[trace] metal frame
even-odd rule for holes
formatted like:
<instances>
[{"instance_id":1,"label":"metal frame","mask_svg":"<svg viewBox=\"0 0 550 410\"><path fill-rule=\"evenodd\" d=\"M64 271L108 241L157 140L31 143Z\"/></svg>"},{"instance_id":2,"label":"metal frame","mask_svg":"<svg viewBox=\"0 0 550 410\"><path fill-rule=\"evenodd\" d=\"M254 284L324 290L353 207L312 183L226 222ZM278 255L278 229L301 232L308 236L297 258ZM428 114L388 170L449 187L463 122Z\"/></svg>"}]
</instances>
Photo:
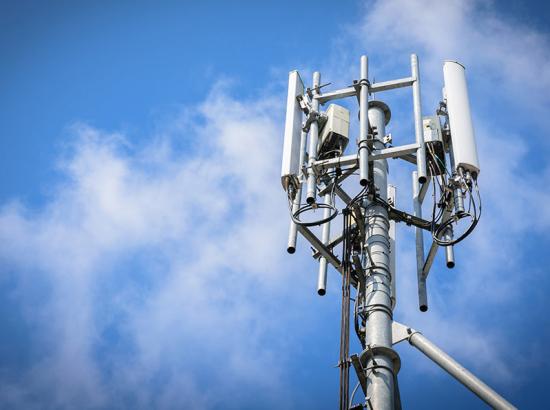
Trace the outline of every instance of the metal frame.
<instances>
[{"instance_id":1,"label":"metal frame","mask_svg":"<svg viewBox=\"0 0 550 410\"><path fill-rule=\"evenodd\" d=\"M374 83L370 85L369 93L377 93L390 90L407 87L411 86L415 81L415 77L406 78L382 82ZM313 97L316 99L323 105L330 101L356 96L357 96L357 91L355 87L348 87L343 89L337 90Z\"/></svg>"},{"instance_id":2,"label":"metal frame","mask_svg":"<svg viewBox=\"0 0 550 410\"><path fill-rule=\"evenodd\" d=\"M291 208L294 215L300 207L304 183L306 187L306 202L312 207L324 207L320 238L306 226L291 221L287 248L290 254L296 250L297 233L301 234L312 246L313 258L319 261L317 292L324 296L326 289L328 264L332 265L343 277L343 293L342 306L349 306L349 285L356 287L364 326L363 352L349 356L349 363L340 361L341 385L340 409L345 410L351 409L348 396L342 397L342 391L349 395L347 372L350 364L355 368L361 389L366 397L364 408L383 410L401 409L397 376L401 361L392 346L406 340L491 406L498 409L515 409L512 405L418 332L393 320L393 309L396 303L395 226L398 221L414 227L415 235L419 307L422 312L428 309L426 282L442 238L452 238L452 230L434 231L435 223L422 218L422 205L431 184L427 172L426 144L424 140L418 57L413 53L410 57L411 77L370 84L368 77L368 59L363 55L360 60L359 78L352 87L321 93L321 76L318 71L313 73L313 84L301 101L308 108L304 110L308 117L300 139L300 173L294 177L298 181ZM358 99L360 128L357 153L328 159L317 160L319 130L319 107L328 102L353 97ZM369 95L406 87L412 87L413 118L416 142L388 148L384 144L385 128L391 116L388 107L381 101L369 101ZM416 166L412 173L413 215L398 209L395 203L395 188L387 184L388 162L389 158L402 159ZM346 205L345 224L348 230L331 238L330 211L329 206L333 206L333 193ZM332 251L335 247L350 240L351 232L362 239L361 245L367 252L360 251L367 261L360 259L356 248L341 259ZM341 183L359 171L359 183L369 194L364 197L352 197L342 188ZM442 225L460 206L460 190L453 189L442 215ZM426 256L424 246L424 230L438 233L439 237L433 240ZM447 267L454 266L453 246L448 244L445 248ZM346 340L349 324L343 308L342 313L342 340ZM341 345L341 357L348 357L349 340ZM338 171L337 176L327 177L326 171ZM322 197L322 204L317 204L317 196ZM451 166L455 169L451 154Z\"/></svg>"}]
</instances>

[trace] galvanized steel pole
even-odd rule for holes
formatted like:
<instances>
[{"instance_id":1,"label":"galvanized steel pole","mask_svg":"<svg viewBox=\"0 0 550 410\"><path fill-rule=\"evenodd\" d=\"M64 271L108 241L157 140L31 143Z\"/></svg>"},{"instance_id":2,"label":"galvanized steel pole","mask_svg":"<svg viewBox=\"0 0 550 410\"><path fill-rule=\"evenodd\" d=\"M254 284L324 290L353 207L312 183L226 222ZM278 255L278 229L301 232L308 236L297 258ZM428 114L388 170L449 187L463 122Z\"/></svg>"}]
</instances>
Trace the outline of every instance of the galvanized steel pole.
<instances>
[{"instance_id":1,"label":"galvanized steel pole","mask_svg":"<svg viewBox=\"0 0 550 410\"><path fill-rule=\"evenodd\" d=\"M510 410L517 409L497 393L449 356L420 333L416 332L411 335L409 339L410 344L414 346L437 364L489 405L495 409Z\"/></svg>"},{"instance_id":2,"label":"galvanized steel pole","mask_svg":"<svg viewBox=\"0 0 550 410\"><path fill-rule=\"evenodd\" d=\"M366 245L372 258L368 267L365 288L366 329L365 338L367 348L371 353L367 355L366 367L367 371L367 394L374 410L394 410L394 373L393 358L389 353L392 349L392 318L390 262L389 220L386 208L379 203L374 201L368 203L366 211ZM389 117L389 109L384 103L377 101L371 101L369 105L368 116L371 125L376 127L377 133L373 142L373 152L384 148L383 139L385 135L385 126ZM377 192L383 200L387 200L387 159L373 160L373 180Z\"/></svg>"}]
</instances>

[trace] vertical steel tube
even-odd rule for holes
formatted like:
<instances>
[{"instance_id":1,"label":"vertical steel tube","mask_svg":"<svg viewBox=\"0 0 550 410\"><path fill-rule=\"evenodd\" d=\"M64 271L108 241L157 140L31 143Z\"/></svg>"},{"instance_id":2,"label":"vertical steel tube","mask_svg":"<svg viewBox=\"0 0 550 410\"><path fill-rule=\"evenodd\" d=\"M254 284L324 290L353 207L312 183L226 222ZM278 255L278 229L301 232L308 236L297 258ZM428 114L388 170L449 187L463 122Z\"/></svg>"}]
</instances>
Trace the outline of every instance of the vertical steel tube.
<instances>
[{"instance_id":1,"label":"vertical steel tube","mask_svg":"<svg viewBox=\"0 0 550 410\"><path fill-rule=\"evenodd\" d=\"M287 248L287 252L290 254L294 254L296 249L297 235L297 226L292 220L290 221L289 230ZM301 193L301 189L298 189L296 193L296 197L293 202L292 207L292 213L294 213L298 210Z\"/></svg>"},{"instance_id":2,"label":"vertical steel tube","mask_svg":"<svg viewBox=\"0 0 550 410\"><path fill-rule=\"evenodd\" d=\"M318 295L323 296L326 294L327 274L327 261L324 257L320 257L319 266L318 280L317 285L317 291Z\"/></svg>"},{"instance_id":3,"label":"vertical steel tube","mask_svg":"<svg viewBox=\"0 0 550 410\"><path fill-rule=\"evenodd\" d=\"M321 296L326 295L327 271L327 261L325 257L321 256L320 258L317 289L317 293ZM326 245L329 243L330 231L330 221L329 221L322 225L322 234L321 239L324 245ZM330 192L327 192L324 196L324 203L328 205L332 205L332 197ZM329 218L332 209L326 208L325 207L324 211L323 218Z\"/></svg>"},{"instance_id":4,"label":"vertical steel tube","mask_svg":"<svg viewBox=\"0 0 550 410\"><path fill-rule=\"evenodd\" d=\"M366 345L380 347L387 349L392 349L392 324L390 258L389 221L387 209L378 202L368 202L366 212L366 245L372 258L365 281L365 297L366 325L365 339ZM366 361L366 368L373 370L367 373L367 394L374 410L394 410L394 384L395 376L393 368L393 361L386 349L377 353L375 358L371 357ZM384 147L382 140L385 134L386 112L387 106L383 103L371 101L368 115L370 123L377 127L378 133L373 142L373 148L374 152ZM382 199L387 200L387 163L385 159L373 161L373 181L377 191Z\"/></svg>"},{"instance_id":5,"label":"vertical steel tube","mask_svg":"<svg viewBox=\"0 0 550 410\"><path fill-rule=\"evenodd\" d=\"M485 402L494 409L511 410L516 408L488 386L436 346L420 333L414 333L409 339L410 344L416 347L423 353Z\"/></svg>"},{"instance_id":6,"label":"vertical steel tube","mask_svg":"<svg viewBox=\"0 0 550 410\"><path fill-rule=\"evenodd\" d=\"M300 147L299 164L300 170L298 174L299 178L299 183L294 200L292 206L292 212L293 214L298 211L301 202L302 190L304 180L304 176L301 170L304 164L307 135L308 134L303 131L302 130L300 142ZM291 254L295 253L296 248L297 236L297 227L295 223L291 220L290 222L287 248L287 252Z\"/></svg>"},{"instance_id":7,"label":"vertical steel tube","mask_svg":"<svg viewBox=\"0 0 550 410\"><path fill-rule=\"evenodd\" d=\"M452 245L450 245L445 247L446 255L446 266L449 268L454 268L455 264L454 255L454 250Z\"/></svg>"},{"instance_id":8,"label":"vertical steel tube","mask_svg":"<svg viewBox=\"0 0 550 410\"><path fill-rule=\"evenodd\" d=\"M360 111L359 116L360 120L360 124L359 147L358 145L359 155L360 185L366 186L368 182L368 157L369 155L367 142L368 134L368 94L369 90L368 81L368 61L367 56L363 55L360 61L360 94L359 99Z\"/></svg>"},{"instance_id":9,"label":"vertical steel tube","mask_svg":"<svg viewBox=\"0 0 550 410\"><path fill-rule=\"evenodd\" d=\"M415 226L416 244L417 277L418 284L419 309L423 312L427 311L428 307L426 285L426 279L423 274L424 260L424 251L423 232L421 228ZM413 198L413 203L414 215L417 217L422 218L422 208L419 196L420 189L417 171L412 172Z\"/></svg>"},{"instance_id":10,"label":"vertical steel tube","mask_svg":"<svg viewBox=\"0 0 550 410\"><path fill-rule=\"evenodd\" d=\"M307 172L307 188L306 201L308 204L312 204L316 202L316 176L313 168L313 164L317 159L317 153L319 132L318 121L316 120L311 123L308 153L309 158ZM313 94L315 95L319 94L319 87L321 79L321 76L319 72L313 72ZM313 99L311 105L313 113L318 113L319 107L319 102L317 99Z\"/></svg>"},{"instance_id":11,"label":"vertical steel tube","mask_svg":"<svg viewBox=\"0 0 550 410\"><path fill-rule=\"evenodd\" d=\"M449 245L445 247L446 261L446 266L449 268L454 268L455 264L454 253L453 245ZM453 233L451 227L447 228L443 236L444 240L444 241L448 242L452 240L453 238Z\"/></svg>"},{"instance_id":12,"label":"vertical steel tube","mask_svg":"<svg viewBox=\"0 0 550 410\"><path fill-rule=\"evenodd\" d=\"M414 118L416 142L419 146L417 150L416 157L417 165L418 181L422 184L427 181L426 166L426 154L424 140L422 118L421 98L420 91L420 81L418 59L416 54L411 54L411 75L414 79L414 83L412 84L413 94L413 100Z\"/></svg>"}]
</instances>

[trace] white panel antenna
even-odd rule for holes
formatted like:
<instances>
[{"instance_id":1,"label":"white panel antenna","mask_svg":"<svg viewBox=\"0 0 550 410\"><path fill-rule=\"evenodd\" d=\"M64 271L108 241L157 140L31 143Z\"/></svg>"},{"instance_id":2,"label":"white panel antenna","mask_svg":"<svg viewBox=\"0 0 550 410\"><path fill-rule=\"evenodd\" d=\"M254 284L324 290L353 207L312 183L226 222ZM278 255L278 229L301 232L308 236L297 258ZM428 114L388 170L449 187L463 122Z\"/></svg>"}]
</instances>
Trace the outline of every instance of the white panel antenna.
<instances>
[{"instance_id":1,"label":"white panel antenna","mask_svg":"<svg viewBox=\"0 0 550 410\"><path fill-rule=\"evenodd\" d=\"M456 61L446 61L443 68L444 76L447 111L448 113L454 161L457 171L460 167L465 171L470 171L474 177L478 175L480 170L477 152L476 143L471 114L465 75L465 67Z\"/></svg>"},{"instance_id":2,"label":"white panel antenna","mask_svg":"<svg viewBox=\"0 0 550 410\"><path fill-rule=\"evenodd\" d=\"M288 190L289 185L293 185L296 188L298 184L298 176L300 169L299 159L300 155L300 141L302 125L302 110L297 98L304 94L304 85L297 70L289 72L289 79L286 114L284 137L282 166L281 175L281 181L285 190Z\"/></svg>"}]
</instances>

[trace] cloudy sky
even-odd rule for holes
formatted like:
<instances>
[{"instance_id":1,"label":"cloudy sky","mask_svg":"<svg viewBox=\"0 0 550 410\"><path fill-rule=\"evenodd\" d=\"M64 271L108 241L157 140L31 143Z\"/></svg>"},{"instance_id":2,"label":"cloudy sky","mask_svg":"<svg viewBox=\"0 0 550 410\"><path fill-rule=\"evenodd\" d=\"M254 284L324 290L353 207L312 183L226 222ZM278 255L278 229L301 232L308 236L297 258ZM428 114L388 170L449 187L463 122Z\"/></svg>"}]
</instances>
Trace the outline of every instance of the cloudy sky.
<instances>
[{"instance_id":1,"label":"cloudy sky","mask_svg":"<svg viewBox=\"0 0 550 410\"><path fill-rule=\"evenodd\" d=\"M550 221L550 139L550 46L548 6L535 2L470 0L466 1L308 1L294 2L1 2L0 18L0 407L29 409L118 408L258 409L336 408L338 387L339 276L331 270L326 297L315 294L317 268L303 239L295 255L285 254L289 214L279 178L287 72L299 68L307 81L316 69L332 87L344 87L359 76L359 54L369 54L371 80L379 81L408 76L410 52L419 55L424 113L433 112L439 102L444 59L457 59L466 65L481 164L480 183L484 213L476 232L456 249L457 268L448 271L438 258L429 279L430 311L421 314L417 309L414 240L409 228L399 225L397 320L420 330L520 408L544 408L547 397L550 280L547 263ZM400 387L405 408L440 409L486 408L474 396L408 345L401 346ZM411 96L404 90L377 96L390 104L394 115L388 127L396 144L412 143ZM398 186L398 205L410 211L410 166L391 161L390 180Z\"/></svg>"}]
</instances>

